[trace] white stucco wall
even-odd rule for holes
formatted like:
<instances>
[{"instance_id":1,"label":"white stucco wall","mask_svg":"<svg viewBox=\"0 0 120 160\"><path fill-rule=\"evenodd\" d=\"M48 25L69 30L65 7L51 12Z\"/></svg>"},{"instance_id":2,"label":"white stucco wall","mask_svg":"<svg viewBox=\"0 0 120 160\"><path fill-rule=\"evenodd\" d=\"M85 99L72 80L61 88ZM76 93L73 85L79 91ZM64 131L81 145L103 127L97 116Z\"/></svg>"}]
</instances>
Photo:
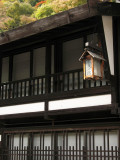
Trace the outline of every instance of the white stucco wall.
<instances>
[{"instance_id":1,"label":"white stucco wall","mask_svg":"<svg viewBox=\"0 0 120 160\"><path fill-rule=\"evenodd\" d=\"M102 16L104 30L106 42L108 55L110 68L111 74L114 75L114 61L113 46L113 31L112 20L112 16Z\"/></svg>"},{"instance_id":2,"label":"white stucco wall","mask_svg":"<svg viewBox=\"0 0 120 160\"><path fill-rule=\"evenodd\" d=\"M49 110L54 110L67 109L72 108L87 107L100 105L104 105L111 104L111 95L109 94L107 95L102 95L96 96L86 97L78 98L66 99L62 100L50 101L49 104Z\"/></svg>"},{"instance_id":3,"label":"white stucco wall","mask_svg":"<svg viewBox=\"0 0 120 160\"><path fill-rule=\"evenodd\" d=\"M4 107L0 107L0 115L4 115L15 114L22 113L37 112L44 111L44 102L39 102L37 103L33 103L27 104L17 105Z\"/></svg>"}]
</instances>

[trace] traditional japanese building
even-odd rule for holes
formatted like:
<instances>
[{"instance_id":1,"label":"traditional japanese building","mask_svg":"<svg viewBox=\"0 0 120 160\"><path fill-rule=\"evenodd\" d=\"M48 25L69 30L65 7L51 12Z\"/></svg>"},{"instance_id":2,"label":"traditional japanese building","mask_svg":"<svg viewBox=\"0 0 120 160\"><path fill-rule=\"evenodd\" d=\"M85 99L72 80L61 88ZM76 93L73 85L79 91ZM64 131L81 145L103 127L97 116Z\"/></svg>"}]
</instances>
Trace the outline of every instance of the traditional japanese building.
<instances>
[{"instance_id":1,"label":"traditional japanese building","mask_svg":"<svg viewBox=\"0 0 120 160\"><path fill-rule=\"evenodd\" d=\"M96 0L89 0L87 4L74 8L29 24L0 34L0 129L1 139L0 160L116 160L120 159L120 109L120 59L120 3L100 2ZM79 61L80 56L85 62ZM90 45L86 46L87 41Z\"/></svg>"}]
</instances>

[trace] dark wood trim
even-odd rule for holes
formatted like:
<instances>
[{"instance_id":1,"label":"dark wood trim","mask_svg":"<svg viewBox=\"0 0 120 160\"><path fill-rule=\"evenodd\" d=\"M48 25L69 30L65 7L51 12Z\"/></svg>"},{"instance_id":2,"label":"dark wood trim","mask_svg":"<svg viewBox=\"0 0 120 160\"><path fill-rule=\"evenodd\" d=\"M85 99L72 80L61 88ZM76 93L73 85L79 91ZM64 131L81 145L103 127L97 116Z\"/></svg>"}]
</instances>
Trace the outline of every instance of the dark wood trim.
<instances>
[{"instance_id":1,"label":"dark wood trim","mask_svg":"<svg viewBox=\"0 0 120 160\"><path fill-rule=\"evenodd\" d=\"M51 53L52 47L50 43L49 42L46 46L46 50L45 61L45 74L47 77L45 81L45 87L46 85L45 89L45 93L47 94L50 93L50 88L51 80L49 76L51 73Z\"/></svg>"},{"instance_id":2,"label":"dark wood trim","mask_svg":"<svg viewBox=\"0 0 120 160\"><path fill-rule=\"evenodd\" d=\"M120 6L120 4L118 3L108 2L104 2L102 3L98 3L97 6L99 14L103 15L112 16L120 16L120 10L119 12Z\"/></svg>"},{"instance_id":3,"label":"dark wood trim","mask_svg":"<svg viewBox=\"0 0 120 160\"><path fill-rule=\"evenodd\" d=\"M71 9L60 13L53 16L48 17L37 21L29 24L10 31L3 33L5 34L0 35L0 44L10 43L11 42L16 40L21 39L25 37L29 37L29 36L44 32L48 30L51 30L59 26L59 27L62 26L67 25L74 22L81 20L83 20L87 18L92 17L96 15L98 15L97 8L98 7L91 7L91 12L89 13L88 5L86 4ZM84 9L84 13L83 11ZM13 33L14 31L14 35ZM10 38L7 38L8 37Z\"/></svg>"},{"instance_id":4,"label":"dark wood trim","mask_svg":"<svg viewBox=\"0 0 120 160\"><path fill-rule=\"evenodd\" d=\"M120 77L119 79L120 75L120 66L119 62L120 58L120 53L118 52L120 52L119 48L120 42L120 37L119 39L120 35L120 30L119 32L120 26L120 17L113 17L113 41L114 57L114 70L115 76L113 76L112 80L113 78L111 85L112 83L112 102L115 103L120 103L119 94L120 96Z\"/></svg>"},{"instance_id":5,"label":"dark wood trim","mask_svg":"<svg viewBox=\"0 0 120 160\"><path fill-rule=\"evenodd\" d=\"M0 84L2 80L2 58L0 56Z\"/></svg>"}]
</instances>

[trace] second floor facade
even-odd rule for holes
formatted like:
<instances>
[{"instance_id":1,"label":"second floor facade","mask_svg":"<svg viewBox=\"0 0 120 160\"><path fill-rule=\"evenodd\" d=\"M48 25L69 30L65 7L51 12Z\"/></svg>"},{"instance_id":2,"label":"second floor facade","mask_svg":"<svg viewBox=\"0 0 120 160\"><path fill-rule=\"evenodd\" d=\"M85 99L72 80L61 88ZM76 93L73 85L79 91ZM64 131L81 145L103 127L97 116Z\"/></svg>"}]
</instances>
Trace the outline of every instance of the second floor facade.
<instances>
[{"instance_id":1,"label":"second floor facade","mask_svg":"<svg viewBox=\"0 0 120 160\"><path fill-rule=\"evenodd\" d=\"M114 15L100 15L96 14L86 18L49 30L49 29L44 32L21 38L17 40L6 43L0 46L1 53L0 58L0 105L2 110L7 109L0 115L25 113L34 112L38 112L74 109L75 108L85 111L85 108L95 110L103 110L106 108L115 109L114 112L118 111L119 98L119 89L116 87L119 86L119 77L120 67L118 63L120 57L119 52L120 52L119 45L120 41L119 32L119 16ZM83 76L83 63L78 60L84 52L86 42L91 43L95 47L99 48L105 60L104 66L103 79L94 80L92 79L85 80ZM31 106L31 110L27 108L27 105ZM11 32L17 33L17 29ZM15 112L18 107L20 111ZM84 8L79 8L80 12ZM59 19L62 15L57 15ZM9 114L5 111L9 109Z\"/></svg>"}]
</instances>

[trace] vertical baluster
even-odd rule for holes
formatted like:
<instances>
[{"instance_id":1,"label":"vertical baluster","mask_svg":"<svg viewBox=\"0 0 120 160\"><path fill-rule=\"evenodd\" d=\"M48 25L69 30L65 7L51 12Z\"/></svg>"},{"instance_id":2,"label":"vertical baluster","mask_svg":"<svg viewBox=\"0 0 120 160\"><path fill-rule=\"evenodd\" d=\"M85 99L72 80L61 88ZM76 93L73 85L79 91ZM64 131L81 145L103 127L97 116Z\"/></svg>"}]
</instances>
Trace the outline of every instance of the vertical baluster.
<instances>
[{"instance_id":1,"label":"vertical baluster","mask_svg":"<svg viewBox=\"0 0 120 160\"><path fill-rule=\"evenodd\" d=\"M19 154L17 153L19 153L18 148L18 147L17 145L16 154L17 160L18 160L18 158Z\"/></svg>"},{"instance_id":2,"label":"vertical baluster","mask_svg":"<svg viewBox=\"0 0 120 160\"><path fill-rule=\"evenodd\" d=\"M78 160L78 131L76 131L76 160Z\"/></svg>"},{"instance_id":3,"label":"vertical baluster","mask_svg":"<svg viewBox=\"0 0 120 160\"><path fill-rule=\"evenodd\" d=\"M40 160L41 160L41 151L42 139L42 134L40 132Z\"/></svg>"},{"instance_id":4,"label":"vertical baluster","mask_svg":"<svg viewBox=\"0 0 120 160\"><path fill-rule=\"evenodd\" d=\"M98 150L98 146L96 146L96 158L97 156L96 160L100 159L97 157L99 157Z\"/></svg>"},{"instance_id":5,"label":"vertical baluster","mask_svg":"<svg viewBox=\"0 0 120 160\"><path fill-rule=\"evenodd\" d=\"M3 85L1 85L1 96L2 100L4 96L4 92Z\"/></svg>"},{"instance_id":6,"label":"vertical baluster","mask_svg":"<svg viewBox=\"0 0 120 160\"><path fill-rule=\"evenodd\" d=\"M69 91L69 73L67 73L67 91Z\"/></svg>"},{"instance_id":7,"label":"vertical baluster","mask_svg":"<svg viewBox=\"0 0 120 160\"><path fill-rule=\"evenodd\" d=\"M86 88L86 80L83 79L83 89Z\"/></svg>"},{"instance_id":8,"label":"vertical baluster","mask_svg":"<svg viewBox=\"0 0 120 160\"><path fill-rule=\"evenodd\" d=\"M100 88L102 85L102 80L100 80Z\"/></svg>"},{"instance_id":9,"label":"vertical baluster","mask_svg":"<svg viewBox=\"0 0 120 160\"><path fill-rule=\"evenodd\" d=\"M9 82L7 92L7 97L8 99L13 97L11 95L12 91L12 84L13 83Z\"/></svg>"},{"instance_id":10,"label":"vertical baluster","mask_svg":"<svg viewBox=\"0 0 120 160\"><path fill-rule=\"evenodd\" d=\"M60 146L60 160L64 159L61 157L63 157L62 150L62 146Z\"/></svg>"},{"instance_id":11,"label":"vertical baluster","mask_svg":"<svg viewBox=\"0 0 120 160\"><path fill-rule=\"evenodd\" d=\"M94 87L96 87L96 81L94 81Z\"/></svg>"},{"instance_id":12,"label":"vertical baluster","mask_svg":"<svg viewBox=\"0 0 120 160\"><path fill-rule=\"evenodd\" d=\"M73 71L72 76L72 84L73 82L72 86L73 91L75 87L75 73Z\"/></svg>"},{"instance_id":13,"label":"vertical baluster","mask_svg":"<svg viewBox=\"0 0 120 160\"><path fill-rule=\"evenodd\" d=\"M18 97L18 82L16 82L16 97Z\"/></svg>"},{"instance_id":14,"label":"vertical baluster","mask_svg":"<svg viewBox=\"0 0 120 160\"><path fill-rule=\"evenodd\" d=\"M107 131L107 142L108 154L108 160L109 160L109 131Z\"/></svg>"},{"instance_id":15,"label":"vertical baluster","mask_svg":"<svg viewBox=\"0 0 120 160\"><path fill-rule=\"evenodd\" d=\"M71 146L69 146L69 160L71 160Z\"/></svg>"},{"instance_id":16,"label":"vertical baluster","mask_svg":"<svg viewBox=\"0 0 120 160\"><path fill-rule=\"evenodd\" d=\"M88 86L90 89L91 85L91 80L88 80Z\"/></svg>"},{"instance_id":17,"label":"vertical baluster","mask_svg":"<svg viewBox=\"0 0 120 160\"><path fill-rule=\"evenodd\" d=\"M20 87L20 97L22 97L22 82L21 80Z\"/></svg>"},{"instance_id":18,"label":"vertical baluster","mask_svg":"<svg viewBox=\"0 0 120 160\"><path fill-rule=\"evenodd\" d=\"M65 160L65 132L63 132L63 160Z\"/></svg>"},{"instance_id":19,"label":"vertical baluster","mask_svg":"<svg viewBox=\"0 0 120 160\"><path fill-rule=\"evenodd\" d=\"M50 146L48 146L48 160L51 160L50 155L51 157L50 152Z\"/></svg>"},{"instance_id":20,"label":"vertical baluster","mask_svg":"<svg viewBox=\"0 0 120 160\"><path fill-rule=\"evenodd\" d=\"M100 160L102 160L102 146L100 146Z\"/></svg>"},{"instance_id":21,"label":"vertical baluster","mask_svg":"<svg viewBox=\"0 0 120 160\"><path fill-rule=\"evenodd\" d=\"M39 78L37 78L37 95L39 95Z\"/></svg>"},{"instance_id":22,"label":"vertical baluster","mask_svg":"<svg viewBox=\"0 0 120 160\"><path fill-rule=\"evenodd\" d=\"M33 149L32 154L33 152L32 158L35 160L36 160L37 156L36 150L37 151L36 145Z\"/></svg>"},{"instance_id":23,"label":"vertical baluster","mask_svg":"<svg viewBox=\"0 0 120 160\"><path fill-rule=\"evenodd\" d=\"M95 160L95 146L94 143L95 145L94 141L95 143L94 134L94 130L93 132L93 160Z\"/></svg>"},{"instance_id":24,"label":"vertical baluster","mask_svg":"<svg viewBox=\"0 0 120 160\"><path fill-rule=\"evenodd\" d=\"M65 74L63 72L62 79L62 90L64 93L65 81Z\"/></svg>"},{"instance_id":25,"label":"vertical baluster","mask_svg":"<svg viewBox=\"0 0 120 160\"><path fill-rule=\"evenodd\" d=\"M5 99L7 99L7 93L8 89L7 88L8 84L5 84Z\"/></svg>"},{"instance_id":26,"label":"vertical baluster","mask_svg":"<svg viewBox=\"0 0 120 160\"><path fill-rule=\"evenodd\" d=\"M39 160L39 146L37 146L37 152L36 150L37 159L35 160Z\"/></svg>"},{"instance_id":27,"label":"vertical baluster","mask_svg":"<svg viewBox=\"0 0 120 160\"><path fill-rule=\"evenodd\" d=\"M33 91L32 95L35 95L35 79L33 79Z\"/></svg>"},{"instance_id":28,"label":"vertical baluster","mask_svg":"<svg viewBox=\"0 0 120 160\"><path fill-rule=\"evenodd\" d=\"M60 76L62 75L58 74L57 75L57 91L58 93L61 89L61 87L60 84L61 86L60 80Z\"/></svg>"},{"instance_id":29,"label":"vertical baluster","mask_svg":"<svg viewBox=\"0 0 120 160\"><path fill-rule=\"evenodd\" d=\"M0 85L0 99L2 99L2 85Z\"/></svg>"},{"instance_id":30,"label":"vertical baluster","mask_svg":"<svg viewBox=\"0 0 120 160\"><path fill-rule=\"evenodd\" d=\"M43 94L43 76L41 79L41 94Z\"/></svg>"},{"instance_id":31,"label":"vertical baluster","mask_svg":"<svg viewBox=\"0 0 120 160\"><path fill-rule=\"evenodd\" d=\"M81 132L79 130L79 160L81 160Z\"/></svg>"},{"instance_id":32,"label":"vertical baluster","mask_svg":"<svg viewBox=\"0 0 120 160\"><path fill-rule=\"evenodd\" d=\"M26 80L24 83L24 98L26 95Z\"/></svg>"},{"instance_id":33,"label":"vertical baluster","mask_svg":"<svg viewBox=\"0 0 120 160\"><path fill-rule=\"evenodd\" d=\"M111 160L115 159L112 157L114 157L113 154L114 150L113 152L113 146L111 146Z\"/></svg>"},{"instance_id":34,"label":"vertical baluster","mask_svg":"<svg viewBox=\"0 0 120 160\"><path fill-rule=\"evenodd\" d=\"M104 140L104 160L106 160L106 154L105 150L106 146L105 135L105 130L104 132L103 138Z\"/></svg>"},{"instance_id":35,"label":"vertical baluster","mask_svg":"<svg viewBox=\"0 0 120 160\"><path fill-rule=\"evenodd\" d=\"M80 89L80 72L78 70L77 74L78 78L78 89Z\"/></svg>"},{"instance_id":36,"label":"vertical baluster","mask_svg":"<svg viewBox=\"0 0 120 160\"><path fill-rule=\"evenodd\" d=\"M73 154L72 157L73 155L73 160L74 160L74 150L75 152L74 145L72 151L73 149Z\"/></svg>"},{"instance_id":37,"label":"vertical baluster","mask_svg":"<svg viewBox=\"0 0 120 160\"><path fill-rule=\"evenodd\" d=\"M89 152L90 160L91 160L91 130L89 133Z\"/></svg>"},{"instance_id":38,"label":"vertical baluster","mask_svg":"<svg viewBox=\"0 0 120 160\"><path fill-rule=\"evenodd\" d=\"M118 154L117 147L118 146L115 146L115 160L118 160L118 155L117 152Z\"/></svg>"},{"instance_id":39,"label":"vertical baluster","mask_svg":"<svg viewBox=\"0 0 120 160\"><path fill-rule=\"evenodd\" d=\"M24 153L23 156L23 160L27 160L27 159L26 156L27 158L26 152L27 154L27 149L25 145L24 148L22 152ZM20 157L21 157L21 156L20 155Z\"/></svg>"}]
</instances>

